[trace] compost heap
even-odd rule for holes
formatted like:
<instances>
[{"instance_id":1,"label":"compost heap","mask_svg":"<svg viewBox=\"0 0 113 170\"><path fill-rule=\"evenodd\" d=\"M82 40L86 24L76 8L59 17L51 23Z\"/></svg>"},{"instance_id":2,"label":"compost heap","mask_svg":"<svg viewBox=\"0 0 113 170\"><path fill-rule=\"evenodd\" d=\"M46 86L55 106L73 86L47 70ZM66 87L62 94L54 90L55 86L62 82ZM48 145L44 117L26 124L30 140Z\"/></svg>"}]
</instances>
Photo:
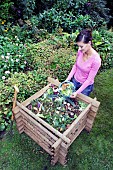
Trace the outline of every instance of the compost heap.
<instances>
[{"instance_id":1,"label":"compost heap","mask_svg":"<svg viewBox=\"0 0 113 170\"><path fill-rule=\"evenodd\" d=\"M64 132L72 123L80 114L85 108L86 108L87 104L81 101L78 101L75 99L70 98L69 96L73 93L74 87L72 83L63 83L58 87L54 85L50 85L50 88L40 97L35 100L34 100L26 107L29 109L34 113L43 119L53 127L61 132Z\"/></svg>"}]
</instances>

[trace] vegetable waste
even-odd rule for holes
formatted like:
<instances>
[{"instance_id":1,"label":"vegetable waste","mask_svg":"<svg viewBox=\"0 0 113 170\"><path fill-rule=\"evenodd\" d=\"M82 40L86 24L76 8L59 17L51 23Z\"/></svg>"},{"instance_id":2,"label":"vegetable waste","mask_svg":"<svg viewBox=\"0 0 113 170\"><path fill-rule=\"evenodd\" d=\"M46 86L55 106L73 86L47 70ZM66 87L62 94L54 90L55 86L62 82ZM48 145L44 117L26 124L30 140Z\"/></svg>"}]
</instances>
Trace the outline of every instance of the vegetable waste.
<instances>
[{"instance_id":1,"label":"vegetable waste","mask_svg":"<svg viewBox=\"0 0 113 170\"><path fill-rule=\"evenodd\" d=\"M77 101L76 99L72 99L68 97L64 96L64 94L69 95L73 90L73 86L71 83L71 87L67 86L66 85L65 89L59 90L59 88L54 85L51 85L47 91L40 97L35 100L34 100L26 107L29 109L34 113L43 119L48 123L58 130L58 131L63 132L66 130L85 108L86 108L87 104L82 102L83 101Z\"/></svg>"}]
</instances>

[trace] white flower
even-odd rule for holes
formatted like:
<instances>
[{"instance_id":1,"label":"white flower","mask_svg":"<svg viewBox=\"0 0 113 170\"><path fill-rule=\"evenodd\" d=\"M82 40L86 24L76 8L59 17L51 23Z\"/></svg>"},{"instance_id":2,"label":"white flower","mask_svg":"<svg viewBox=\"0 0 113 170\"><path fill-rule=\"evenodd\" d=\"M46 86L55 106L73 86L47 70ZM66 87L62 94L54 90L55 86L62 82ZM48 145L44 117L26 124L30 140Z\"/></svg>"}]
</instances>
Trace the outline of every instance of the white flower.
<instances>
[{"instance_id":1,"label":"white flower","mask_svg":"<svg viewBox=\"0 0 113 170\"><path fill-rule=\"evenodd\" d=\"M18 38L16 35L15 38Z\"/></svg>"},{"instance_id":2,"label":"white flower","mask_svg":"<svg viewBox=\"0 0 113 170\"><path fill-rule=\"evenodd\" d=\"M17 74L17 72L14 72L14 74Z\"/></svg>"},{"instance_id":3,"label":"white flower","mask_svg":"<svg viewBox=\"0 0 113 170\"><path fill-rule=\"evenodd\" d=\"M18 46L18 43L16 43L16 46Z\"/></svg>"},{"instance_id":4,"label":"white flower","mask_svg":"<svg viewBox=\"0 0 113 170\"><path fill-rule=\"evenodd\" d=\"M7 53L7 56L10 56L10 53Z\"/></svg>"},{"instance_id":5,"label":"white flower","mask_svg":"<svg viewBox=\"0 0 113 170\"><path fill-rule=\"evenodd\" d=\"M16 59L16 62L20 61L18 60L20 59Z\"/></svg>"},{"instance_id":6,"label":"white flower","mask_svg":"<svg viewBox=\"0 0 113 170\"><path fill-rule=\"evenodd\" d=\"M12 62L15 60L11 59Z\"/></svg>"},{"instance_id":7,"label":"white flower","mask_svg":"<svg viewBox=\"0 0 113 170\"><path fill-rule=\"evenodd\" d=\"M4 59L4 55L1 55L1 58Z\"/></svg>"},{"instance_id":8,"label":"white flower","mask_svg":"<svg viewBox=\"0 0 113 170\"><path fill-rule=\"evenodd\" d=\"M10 71L5 71L5 74L10 74Z\"/></svg>"},{"instance_id":9,"label":"white flower","mask_svg":"<svg viewBox=\"0 0 113 170\"><path fill-rule=\"evenodd\" d=\"M28 62L24 61L24 65L25 64Z\"/></svg>"},{"instance_id":10,"label":"white flower","mask_svg":"<svg viewBox=\"0 0 113 170\"><path fill-rule=\"evenodd\" d=\"M4 76L2 76L2 78L4 81L6 77Z\"/></svg>"},{"instance_id":11,"label":"white flower","mask_svg":"<svg viewBox=\"0 0 113 170\"><path fill-rule=\"evenodd\" d=\"M9 56L6 56L6 59L9 59Z\"/></svg>"}]
</instances>

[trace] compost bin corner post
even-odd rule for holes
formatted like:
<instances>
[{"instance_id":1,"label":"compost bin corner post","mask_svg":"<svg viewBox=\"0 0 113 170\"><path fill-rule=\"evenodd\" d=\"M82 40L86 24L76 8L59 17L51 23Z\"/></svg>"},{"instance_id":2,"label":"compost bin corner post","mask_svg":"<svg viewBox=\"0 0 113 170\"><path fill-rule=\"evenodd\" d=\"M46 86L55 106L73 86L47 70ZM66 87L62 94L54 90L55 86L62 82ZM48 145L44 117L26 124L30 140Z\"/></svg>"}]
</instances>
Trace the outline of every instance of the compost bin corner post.
<instances>
[{"instance_id":1,"label":"compost bin corner post","mask_svg":"<svg viewBox=\"0 0 113 170\"><path fill-rule=\"evenodd\" d=\"M96 97L93 99L92 100L91 104L92 104L89 112L87 118L85 129L89 132L91 131L93 125L97 112L99 108L100 103L101 102L97 101Z\"/></svg>"}]
</instances>

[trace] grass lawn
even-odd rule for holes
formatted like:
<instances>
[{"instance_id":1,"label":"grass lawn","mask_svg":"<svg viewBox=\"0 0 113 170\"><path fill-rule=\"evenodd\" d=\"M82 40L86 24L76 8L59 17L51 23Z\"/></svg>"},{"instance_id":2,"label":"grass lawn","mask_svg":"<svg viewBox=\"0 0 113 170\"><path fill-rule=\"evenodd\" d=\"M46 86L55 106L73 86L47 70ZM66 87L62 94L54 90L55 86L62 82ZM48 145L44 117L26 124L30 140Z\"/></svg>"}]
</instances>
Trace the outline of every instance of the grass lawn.
<instances>
[{"instance_id":1,"label":"grass lawn","mask_svg":"<svg viewBox=\"0 0 113 170\"><path fill-rule=\"evenodd\" d=\"M93 126L92 130L89 135L86 131L83 131L75 141L74 141L69 150L68 156L68 160L67 165L63 167L59 163L54 166L50 166L50 156L40 147L31 139L27 135L23 134L19 135L15 125L14 126L14 135L12 139L8 134L0 141L0 170L113 170L113 68L101 73L96 77L95 83L95 87L94 91L91 95L94 99L95 95L101 103L100 107Z\"/></svg>"}]
</instances>

